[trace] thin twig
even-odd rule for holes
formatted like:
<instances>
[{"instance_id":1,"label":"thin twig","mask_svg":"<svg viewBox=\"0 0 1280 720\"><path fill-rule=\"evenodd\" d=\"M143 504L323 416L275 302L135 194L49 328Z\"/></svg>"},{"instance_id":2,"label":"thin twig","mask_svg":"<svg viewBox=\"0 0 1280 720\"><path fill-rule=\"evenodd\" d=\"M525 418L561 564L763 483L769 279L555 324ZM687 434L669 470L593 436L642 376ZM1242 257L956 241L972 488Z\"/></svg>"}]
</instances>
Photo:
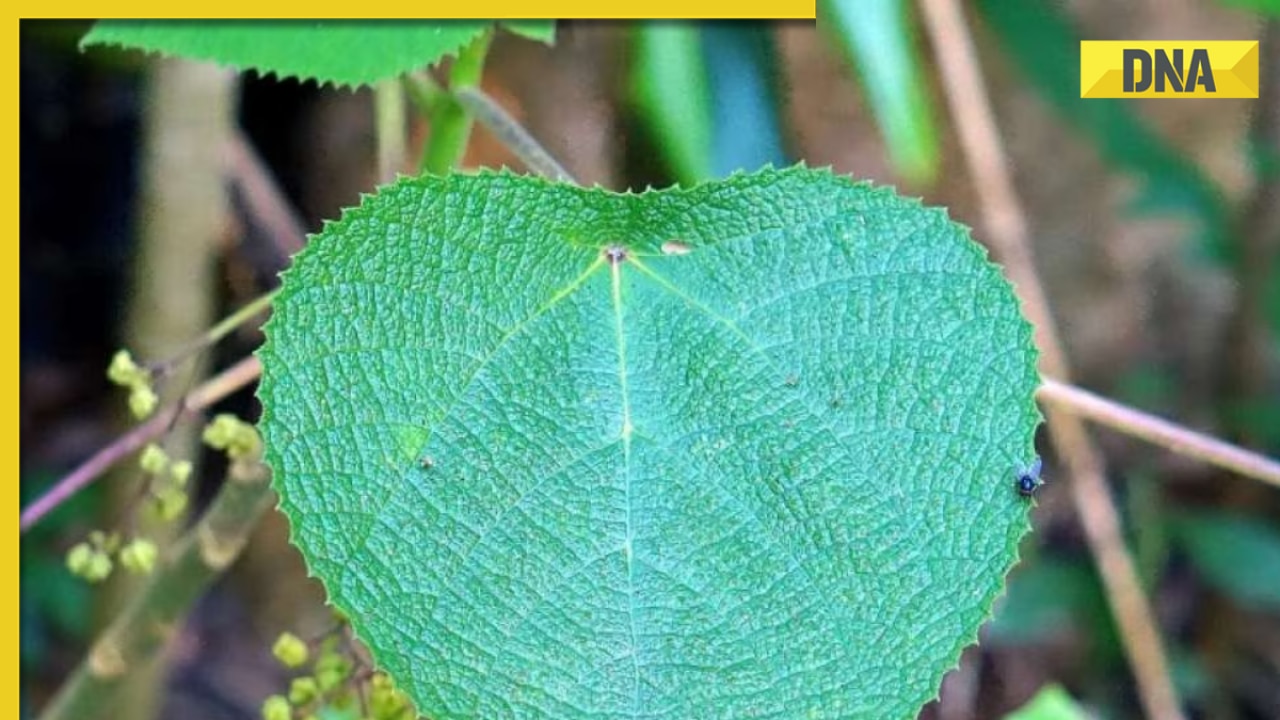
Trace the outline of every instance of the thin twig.
<instances>
[{"instance_id":1,"label":"thin twig","mask_svg":"<svg viewBox=\"0 0 1280 720\"><path fill-rule=\"evenodd\" d=\"M573 182L572 176L559 162L555 160L531 134L487 94L475 87L465 87L452 90L457 101L483 125L505 146L520 158L530 170L554 180Z\"/></svg>"},{"instance_id":2,"label":"thin twig","mask_svg":"<svg viewBox=\"0 0 1280 720\"><path fill-rule=\"evenodd\" d=\"M248 357L208 381L177 403L162 410L145 422L122 435L58 481L49 491L22 510L20 518L20 532L24 533L42 518L127 456L163 434L172 421L194 415L257 379L261 372L261 366L256 357Z\"/></svg>"},{"instance_id":3,"label":"thin twig","mask_svg":"<svg viewBox=\"0 0 1280 720\"><path fill-rule=\"evenodd\" d=\"M1077 387L1046 378L1036 394L1042 402L1060 407L1064 411L1163 447L1175 452L1275 486L1280 488L1280 462L1144 412L1120 404Z\"/></svg>"},{"instance_id":4,"label":"thin twig","mask_svg":"<svg viewBox=\"0 0 1280 720\"><path fill-rule=\"evenodd\" d=\"M942 84L979 197L988 238L1021 296L1025 311L1035 327L1045 373L1069 382L1069 367L1030 256L1026 221L1018 201L964 14L956 0L921 0L923 18L943 75ZM1171 681L1163 644L1150 607L1124 543L1120 521L1104 480L1102 459L1079 418L1055 405L1045 407L1050 434L1069 472L1073 497L1091 551L1097 564L1135 676L1138 693L1147 716L1164 720L1178 720L1184 717Z\"/></svg>"},{"instance_id":5,"label":"thin twig","mask_svg":"<svg viewBox=\"0 0 1280 720\"><path fill-rule=\"evenodd\" d=\"M227 170L230 177L240 188L248 213L261 224L282 258L287 259L302 248L306 238L306 232L303 223L287 200L265 164L255 151L241 130L233 130L228 150L229 164Z\"/></svg>"},{"instance_id":6,"label":"thin twig","mask_svg":"<svg viewBox=\"0 0 1280 720\"><path fill-rule=\"evenodd\" d=\"M262 370L256 358L250 356L202 385L177 404L163 409L147 421L122 435L63 477L46 493L23 509L20 516L20 532L24 533L45 516L123 459L165 433L176 423L199 412L257 379ZM306 235L302 223L266 167L242 132L234 131L228 145L228 175L240 186L250 214L262 224L281 255L287 257L301 249ZM274 291L248 303L209 331L216 339L259 312L274 298Z\"/></svg>"}]
</instances>

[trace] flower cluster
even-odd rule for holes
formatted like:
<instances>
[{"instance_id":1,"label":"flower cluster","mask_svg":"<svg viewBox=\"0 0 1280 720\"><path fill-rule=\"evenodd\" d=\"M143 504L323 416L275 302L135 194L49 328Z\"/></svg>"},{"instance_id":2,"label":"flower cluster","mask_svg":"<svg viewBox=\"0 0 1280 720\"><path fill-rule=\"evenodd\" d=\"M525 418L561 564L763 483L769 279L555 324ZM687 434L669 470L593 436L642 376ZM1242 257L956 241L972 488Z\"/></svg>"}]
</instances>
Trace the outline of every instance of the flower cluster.
<instances>
[{"instance_id":1,"label":"flower cluster","mask_svg":"<svg viewBox=\"0 0 1280 720\"><path fill-rule=\"evenodd\" d=\"M418 717L412 703L384 672L363 669L353 655L344 652L340 637L336 633L322 640L315 649L293 634L285 632L279 636L272 648L273 654L280 663L291 670L305 670L291 680L288 693L269 696L263 703L261 713L263 720L312 720L328 716L335 711L363 720L413 720Z\"/></svg>"},{"instance_id":2,"label":"flower cluster","mask_svg":"<svg viewBox=\"0 0 1280 720\"><path fill-rule=\"evenodd\" d=\"M153 386L153 375L149 370L136 364L129 351L121 349L114 355L107 371L107 377L112 383L129 389L128 403L132 414L138 419L144 419L154 411L158 404L158 396Z\"/></svg>"}]
</instances>

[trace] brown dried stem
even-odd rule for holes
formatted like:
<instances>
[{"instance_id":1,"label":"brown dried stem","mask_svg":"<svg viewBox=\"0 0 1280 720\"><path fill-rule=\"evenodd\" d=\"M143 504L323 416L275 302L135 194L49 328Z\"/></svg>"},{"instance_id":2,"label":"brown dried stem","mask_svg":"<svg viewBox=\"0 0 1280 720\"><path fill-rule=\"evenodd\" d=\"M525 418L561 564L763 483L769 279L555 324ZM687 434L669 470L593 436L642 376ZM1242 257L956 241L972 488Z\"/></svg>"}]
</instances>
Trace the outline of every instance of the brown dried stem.
<instances>
[{"instance_id":1,"label":"brown dried stem","mask_svg":"<svg viewBox=\"0 0 1280 720\"><path fill-rule=\"evenodd\" d=\"M1120 404L1077 387L1046 377L1037 394L1042 402L1057 407L1066 412L1166 448L1172 451L1280 488L1280 462L1144 412Z\"/></svg>"}]
</instances>

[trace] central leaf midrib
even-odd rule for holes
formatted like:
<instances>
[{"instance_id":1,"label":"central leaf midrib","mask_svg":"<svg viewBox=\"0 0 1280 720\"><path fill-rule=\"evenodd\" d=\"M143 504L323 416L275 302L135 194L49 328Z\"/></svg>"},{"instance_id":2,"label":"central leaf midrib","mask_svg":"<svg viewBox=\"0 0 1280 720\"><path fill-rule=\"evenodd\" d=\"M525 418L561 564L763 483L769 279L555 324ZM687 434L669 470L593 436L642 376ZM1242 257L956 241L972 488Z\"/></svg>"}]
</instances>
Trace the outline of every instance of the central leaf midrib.
<instances>
[{"instance_id":1,"label":"central leaf midrib","mask_svg":"<svg viewBox=\"0 0 1280 720\"><path fill-rule=\"evenodd\" d=\"M633 671L633 694L632 717L639 714L640 692L639 648L636 621L633 543L634 537L632 513L633 507L631 492L631 450L632 426L627 367L626 341L623 317L621 278L621 261L612 261L610 265L612 302L614 313L619 382L622 406L622 426L620 430L623 452L623 473L625 512L625 534L623 552L627 574L627 597Z\"/></svg>"},{"instance_id":2,"label":"central leaf midrib","mask_svg":"<svg viewBox=\"0 0 1280 720\"><path fill-rule=\"evenodd\" d=\"M750 352L758 355L772 367L773 363L761 350L757 341L736 324L649 267L637 256L631 255L616 262L610 262L611 298L614 314L616 351L618 358L618 376L622 407L622 424L618 436L623 448L623 469L625 513L625 537L622 549L627 571L627 597L634 677L634 691L631 717L638 717L641 711L640 702L639 634L637 630L637 611L635 606L634 547L631 458L633 436L650 437L661 448L664 444L632 426L622 287L622 265L628 265L661 290L680 300L697 313L728 330L743 343ZM778 548L786 557L790 568L798 571L815 591L821 591L822 587L792 549L784 544ZM842 436L805 401L807 413L819 421L823 429L838 440ZM579 288L575 287L560 297L572 294ZM721 487L735 503L738 499Z\"/></svg>"}]
</instances>

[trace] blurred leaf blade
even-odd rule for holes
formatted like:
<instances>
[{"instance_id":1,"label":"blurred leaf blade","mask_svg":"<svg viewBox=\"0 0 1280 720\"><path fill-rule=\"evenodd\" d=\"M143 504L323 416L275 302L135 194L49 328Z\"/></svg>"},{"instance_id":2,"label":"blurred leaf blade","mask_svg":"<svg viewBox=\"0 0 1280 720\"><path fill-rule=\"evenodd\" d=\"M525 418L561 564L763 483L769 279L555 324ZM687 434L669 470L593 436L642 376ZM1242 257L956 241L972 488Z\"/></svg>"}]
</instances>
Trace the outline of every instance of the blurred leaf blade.
<instances>
[{"instance_id":1,"label":"blurred leaf blade","mask_svg":"<svg viewBox=\"0 0 1280 720\"><path fill-rule=\"evenodd\" d=\"M646 22L637 24L633 32L634 58L632 69L632 86L634 101L642 119L653 135L657 149L678 182L689 185L712 177L712 119L711 92L701 45L701 29L695 24L687 22Z\"/></svg>"},{"instance_id":2,"label":"blurred leaf blade","mask_svg":"<svg viewBox=\"0 0 1280 720\"><path fill-rule=\"evenodd\" d=\"M1273 16L1280 17L1280 0L1218 0L1219 4L1225 7L1246 11L1250 11Z\"/></svg>"},{"instance_id":3,"label":"blurred leaf blade","mask_svg":"<svg viewBox=\"0 0 1280 720\"><path fill-rule=\"evenodd\" d=\"M1212 586L1244 605L1259 608L1280 609L1280 531L1264 521L1238 514L1220 511L1185 512L1173 521L1173 536L1186 552L1190 560Z\"/></svg>"},{"instance_id":4,"label":"blurred leaf blade","mask_svg":"<svg viewBox=\"0 0 1280 720\"><path fill-rule=\"evenodd\" d=\"M841 49L857 70L867 102L875 117L895 169L911 182L922 183L932 181L938 174L940 155L933 103L927 88L920 51L912 32L910 6L905 0L866 0L856 3L849 0L819 0L818 22Z\"/></svg>"},{"instance_id":5,"label":"blurred leaf blade","mask_svg":"<svg viewBox=\"0 0 1280 720\"><path fill-rule=\"evenodd\" d=\"M754 170L766 165L782 166L787 163L777 114L778 98L770 77L777 60L773 50L768 26L757 23L708 23L701 28L712 110L711 170L715 177L725 177L740 169Z\"/></svg>"},{"instance_id":6,"label":"blurred leaf blade","mask_svg":"<svg viewBox=\"0 0 1280 720\"><path fill-rule=\"evenodd\" d=\"M504 20L499 23L500 27L514 34L549 45L554 44L556 27L553 20Z\"/></svg>"},{"instance_id":7,"label":"blurred leaf blade","mask_svg":"<svg viewBox=\"0 0 1280 720\"><path fill-rule=\"evenodd\" d=\"M1136 175L1144 182L1141 193L1131 210L1143 214L1186 214L1195 226L1195 246L1211 259L1222 261L1230 259L1231 248L1226 241L1228 210L1217 186L1196 166L1146 124L1129 101L1112 99L1083 99L1079 97L1079 34L1069 18L1057 4L1043 0L1012 2L979 0L976 5L989 27L995 32L1012 62L1063 117L1092 140L1106 162Z\"/></svg>"},{"instance_id":8,"label":"blurred leaf blade","mask_svg":"<svg viewBox=\"0 0 1280 720\"><path fill-rule=\"evenodd\" d=\"M1005 720L1088 720L1089 716L1079 704L1061 686L1051 685L1043 688L1026 704L1016 711L1005 716Z\"/></svg>"}]
</instances>

